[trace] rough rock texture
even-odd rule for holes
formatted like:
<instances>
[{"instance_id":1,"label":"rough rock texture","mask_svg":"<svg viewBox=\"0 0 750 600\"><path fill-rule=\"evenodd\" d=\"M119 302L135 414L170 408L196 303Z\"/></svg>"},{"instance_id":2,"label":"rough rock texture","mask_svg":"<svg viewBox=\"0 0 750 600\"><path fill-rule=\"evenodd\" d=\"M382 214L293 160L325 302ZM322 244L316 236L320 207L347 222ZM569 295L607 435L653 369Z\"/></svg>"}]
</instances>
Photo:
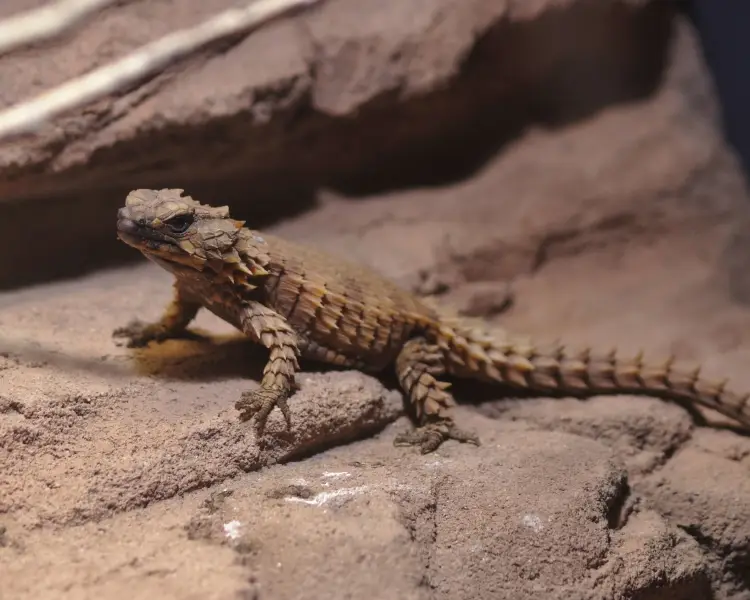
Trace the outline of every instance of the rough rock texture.
<instances>
[{"instance_id":1,"label":"rough rock texture","mask_svg":"<svg viewBox=\"0 0 750 600\"><path fill-rule=\"evenodd\" d=\"M264 215L257 205L279 183L280 198L297 185L308 211L274 225L275 232L365 261L421 293L434 293L462 309L535 336L661 354L673 351L750 390L750 286L743 264L749 248L747 198L742 180L715 127L715 106L690 33L682 24L670 41L665 3L543 2L424 2L404 13L400 3L347 1L275 26L222 52L206 54L133 92L69 119L65 141L54 130L2 148L0 270L4 284L82 270L115 255L114 208L124 197L114 192L154 182L183 187L211 201L228 201L244 217ZM0 598L381 598L750 599L750 441L706 414L712 427L699 427L682 408L649 398L502 399L499 391L459 385L460 417L485 443L479 448L450 443L428 457L391 445L395 433L408 426L392 381L349 372L303 372L293 401L294 438L285 434L279 414L272 414L264 444L235 419L233 402L257 380L265 356L205 313L195 325L207 338L167 343L134 353L114 344L110 331L133 317L154 318L170 296L170 277L152 265L139 265L1 294L0 304ZM6 104L160 33L167 15L176 26L199 18L198 2L133 2L106 14L77 33L97 52L55 49L66 72L44 65L44 47L0 62ZM668 70L651 97L619 105L657 83L659 48L667 48ZM309 191L322 184L335 189L311 197ZM217 164L233 174L230 182L218 177ZM49 202L22 198L50 194ZM430 187L397 189L407 182Z\"/></svg>"}]
</instances>

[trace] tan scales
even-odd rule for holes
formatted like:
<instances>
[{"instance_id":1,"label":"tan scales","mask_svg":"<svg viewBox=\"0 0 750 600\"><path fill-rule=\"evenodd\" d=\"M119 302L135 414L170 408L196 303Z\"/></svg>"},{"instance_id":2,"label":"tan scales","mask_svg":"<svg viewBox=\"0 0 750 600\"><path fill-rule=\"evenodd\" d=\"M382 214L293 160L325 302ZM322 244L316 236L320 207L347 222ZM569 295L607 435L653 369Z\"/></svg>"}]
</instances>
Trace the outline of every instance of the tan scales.
<instances>
[{"instance_id":1,"label":"tan scales","mask_svg":"<svg viewBox=\"0 0 750 600\"><path fill-rule=\"evenodd\" d=\"M415 430L397 437L396 444L420 444L423 452L431 452L447 439L478 443L478 439L455 425L450 410L455 403L442 377L449 376L500 383L536 393L563 393L578 397L621 394L648 395L706 406L728 416L750 430L750 394L738 395L726 389L726 383L701 379L699 369L679 369L671 358L662 364L645 364L641 356L621 358L614 351L596 354L588 350L573 353L560 344L541 349L528 340L497 330L485 332L477 321L457 318L423 301L368 268L246 227L244 222L231 219L228 208L203 205L176 189L151 190L143 189L132 191L118 214L118 237L175 275L174 298L158 322L145 325L137 321L114 332L135 347L181 335L203 306L270 350L259 389L245 392L235 405L244 421L255 416L260 435L270 412L277 405L291 428L288 398L293 392L299 357L374 373L393 367L419 424Z\"/></svg>"}]
</instances>

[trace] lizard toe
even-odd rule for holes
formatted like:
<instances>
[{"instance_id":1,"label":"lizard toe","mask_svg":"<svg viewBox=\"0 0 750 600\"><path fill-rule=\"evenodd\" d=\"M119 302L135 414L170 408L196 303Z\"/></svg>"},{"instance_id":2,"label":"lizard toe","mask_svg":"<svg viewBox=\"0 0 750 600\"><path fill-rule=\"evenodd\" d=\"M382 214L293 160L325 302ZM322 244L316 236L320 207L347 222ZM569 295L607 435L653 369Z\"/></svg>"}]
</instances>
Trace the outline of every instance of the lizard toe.
<instances>
[{"instance_id":1,"label":"lizard toe","mask_svg":"<svg viewBox=\"0 0 750 600\"><path fill-rule=\"evenodd\" d=\"M138 320L133 320L125 326L116 328L111 335L115 338L124 338L126 341L126 346L130 348L143 347L152 341L158 341L162 336L162 332L161 328L155 325L142 322Z\"/></svg>"},{"instance_id":2,"label":"lizard toe","mask_svg":"<svg viewBox=\"0 0 750 600\"><path fill-rule=\"evenodd\" d=\"M481 444L479 437L470 431L464 430L451 423L448 427L447 434L447 438L455 440L461 443L468 443L479 447Z\"/></svg>"},{"instance_id":3,"label":"lizard toe","mask_svg":"<svg viewBox=\"0 0 750 600\"><path fill-rule=\"evenodd\" d=\"M275 407L278 406L282 413L288 428L291 428L291 417L286 396L283 390L270 388L260 388L255 390L243 393L241 398L236 402L235 407L240 413L239 417L240 421L248 421L254 417L258 436L263 434L268 417Z\"/></svg>"},{"instance_id":4,"label":"lizard toe","mask_svg":"<svg viewBox=\"0 0 750 600\"><path fill-rule=\"evenodd\" d=\"M480 445L479 437L474 434L461 429L451 422L443 422L430 423L403 434L397 435L394 440L394 446L412 446L419 445L421 454L427 454L435 451L447 440L452 439L462 443L469 443L478 446Z\"/></svg>"}]
</instances>

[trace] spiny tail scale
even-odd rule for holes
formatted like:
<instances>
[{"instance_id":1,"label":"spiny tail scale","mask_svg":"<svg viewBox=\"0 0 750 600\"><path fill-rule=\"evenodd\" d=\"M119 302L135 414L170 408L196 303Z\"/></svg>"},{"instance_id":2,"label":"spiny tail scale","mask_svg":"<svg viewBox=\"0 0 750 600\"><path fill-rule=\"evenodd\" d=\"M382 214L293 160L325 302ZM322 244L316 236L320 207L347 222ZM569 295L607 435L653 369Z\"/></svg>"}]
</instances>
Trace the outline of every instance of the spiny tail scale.
<instances>
[{"instance_id":1,"label":"spiny tail scale","mask_svg":"<svg viewBox=\"0 0 750 600\"><path fill-rule=\"evenodd\" d=\"M438 344L444 353L448 372L458 376L499 383L539 393L562 393L576 397L589 397L597 395L646 395L668 400L698 404L714 410L750 429L750 394L740 395L727 389L727 380L713 381L702 377L700 367L689 369L675 364L675 358L671 357L661 363L644 361L642 353L630 358L619 356L616 350L605 353L596 353L588 348L578 351L570 351L560 344L553 344L546 348L537 346L530 341L502 336L502 332L489 334L479 329L474 330L453 319L445 319L437 333Z\"/></svg>"}]
</instances>

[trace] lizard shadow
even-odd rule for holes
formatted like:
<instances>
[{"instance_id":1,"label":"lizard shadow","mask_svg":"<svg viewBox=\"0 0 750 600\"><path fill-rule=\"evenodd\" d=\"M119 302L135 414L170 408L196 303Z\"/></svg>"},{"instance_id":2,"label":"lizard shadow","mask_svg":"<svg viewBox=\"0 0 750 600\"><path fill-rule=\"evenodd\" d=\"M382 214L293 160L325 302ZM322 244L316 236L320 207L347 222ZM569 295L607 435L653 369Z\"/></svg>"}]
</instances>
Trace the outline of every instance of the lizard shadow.
<instances>
[{"instance_id":1,"label":"lizard shadow","mask_svg":"<svg viewBox=\"0 0 750 600\"><path fill-rule=\"evenodd\" d=\"M136 373L166 380L176 380L209 382L233 378L239 378L257 382L261 380L264 368L269 356L268 350L241 334L218 334L205 332L193 327L181 337L157 343L150 343L147 347L131 349L131 357L135 365ZM344 370L335 366L302 359L300 365L300 372L327 372Z\"/></svg>"},{"instance_id":2,"label":"lizard shadow","mask_svg":"<svg viewBox=\"0 0 750 600\"><path fill-rule=\"evenodd\" d=\"M507 385L466 380L451 380L453 393L458 403L480 407L479 411L485 416L496 419L500 418L503 412L502 405L503 400L532 400L540 398L558 400L573 398L584 401L599 396L607 396L607 394L598 394L590 395L573 393L569 390L558 392L552 390L541 392L524 390ZM703 427L718 430L730 431L740 436L750 438L750 432L740 426L720 420L711 419L693 404L687 401L660 398L652 394L644 394L637 397L650 398L656 398L679 406L687 412L695 427ZM483 410L480 405L484 405L490 410ZM623 392L622 396L633 396ZM719 419L725 419L719 415Z\"/></svg>"},{"instance_id":3,"label":"lizard shadow","mask_svg":"<svg viewBox=\"0 0 750 600\"><path fill-rule=\"evenodd\" d=\"M68 350L63 351L45 347L41 344L34 342L15 341L10 342L0 339L0 355L13 361L22 366L42 367L48 365L62 371L82 371L96 374L104 377L115 376L125 376L129 372L127 366L121 363L107 361L100 358L75 353Z\"/></svg>"},{"instance_id":4,"label":"lizard shadow","mask_svg":"<svg viewBox=\"0 0 750 600\"><path fill-rule=\"evenodd\" d=\"M261 381L263 369L269 356L266 349L239 333L221 334L211 333L192 327L180 337L157 343L153 342L142 348L133 348L130 355L137 374L167 380L210 382L238 378L257 382ZM508 397L515 398L518 394L509 388L505 394L504 386L464 380L451 380L457 401L462 404L478 404ZM346 368L310 360L300 359L300 372L311 373L342 372ZM401 390L394 368L368 374L377 379L389 390Z\"/></svg>"},{"instance_id":5,"label":"lizard shadow","mask_svg":"<svg viewBox=\"0 0 750 600\"><path fill-rule=\"evenodd\" d=\"M201 381L208 382L232 378L243 378L259 381L268 355L266 350L243 336L230 334L223 335L209 334L193 328L181 337L160 342L153 342L142 348L131 348L130 355L137 374L168 380Z\"/></svg>"},{"instance_id":6,"label":"lizard shadow","mask_svg":"<svg viewBox=\"0 0 750 600\"><path fill-rule=\"evenodd\" d=\"M192 328L184 338L151 344L144 348L131 350L137 373L166 380L199 381L208 382L234 378L257 382L261 381L263 369L268 359L268 351L264 348L241 334L211 334ZM540 392L523 390L507 385L452 378L446 378L452 384L451 391L458 404L476 408L486 415L496 419L503 411L481 411L481 405L501 407L504 400L534 399L538 398L553 399L576 398L586 401L586 395L550 391ZM668 401L685 408L696 427L706 427L719 430L727 430L749 438L750 433L738 426L722 422L714 422L690 403L673 400ZM348 369L304 359L300 361L300 372L309 373L339 372ZM381 372L369 374L377 379L389 390L401 390L393 368ZM404 396L404 412L413 418L414 414Z\"/></svg>"}]
</instances>

